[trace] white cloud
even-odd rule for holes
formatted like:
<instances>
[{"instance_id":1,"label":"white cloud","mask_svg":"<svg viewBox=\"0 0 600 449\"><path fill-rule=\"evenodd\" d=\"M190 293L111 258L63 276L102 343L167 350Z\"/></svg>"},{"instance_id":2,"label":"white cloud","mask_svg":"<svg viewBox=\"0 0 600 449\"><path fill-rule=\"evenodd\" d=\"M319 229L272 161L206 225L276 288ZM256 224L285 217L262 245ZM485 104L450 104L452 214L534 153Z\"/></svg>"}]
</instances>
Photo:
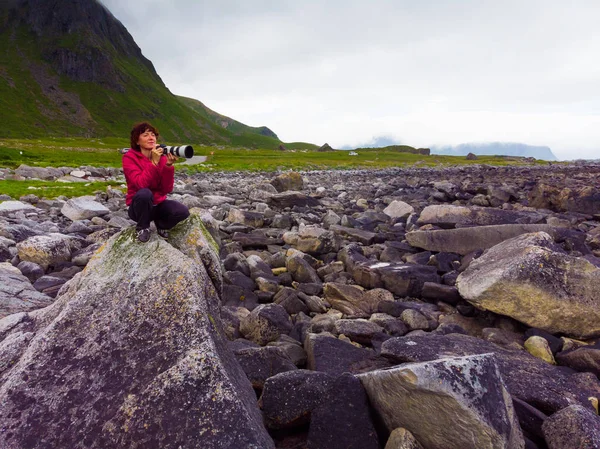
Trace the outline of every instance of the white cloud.
<instances>
[{"instance_id":1,"label":"white cloud","mask_svg":"<svg viewBox=\"0 0 600 449\"><path fill-rule=\"evenodd\" d=\"M600 15L600 3L595 0L572 2L556 0L503 1L475 0L452 1L332 0L327 1L255 0L194 1L190 0L102 0L105 5L123 22L172 92L199 99L213 109L248 124L269 126L285 141L299 140L336 145L363 143L378 135L393 135L406 144L420 146L503 140L550 146L559 158L600 157L600 91L600 30L595 22Z\"/></svg>"}]
</instances>

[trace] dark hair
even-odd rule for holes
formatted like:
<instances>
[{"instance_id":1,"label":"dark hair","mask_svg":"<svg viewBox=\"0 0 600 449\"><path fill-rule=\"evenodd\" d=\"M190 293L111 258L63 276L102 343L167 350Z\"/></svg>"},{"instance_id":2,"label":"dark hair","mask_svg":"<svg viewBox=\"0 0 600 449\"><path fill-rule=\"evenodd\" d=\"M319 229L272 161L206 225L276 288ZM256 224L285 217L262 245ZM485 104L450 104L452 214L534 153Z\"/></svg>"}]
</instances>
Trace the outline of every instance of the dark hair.
<instances>
[{"instance_id":1,"label":"dark hair","mask_svg":"<svg viewBox=\"0 0 600 449\"><path fill-rule=\"evenodd\" d=\"M130 140L131 148L139 151L140 149L138 142L139 136L148 130L154 133L158 139L159 134L158 130L148 122L142 122L134 125L133 129L131 131L130 136Z\"/></svg>"}]
</instances>

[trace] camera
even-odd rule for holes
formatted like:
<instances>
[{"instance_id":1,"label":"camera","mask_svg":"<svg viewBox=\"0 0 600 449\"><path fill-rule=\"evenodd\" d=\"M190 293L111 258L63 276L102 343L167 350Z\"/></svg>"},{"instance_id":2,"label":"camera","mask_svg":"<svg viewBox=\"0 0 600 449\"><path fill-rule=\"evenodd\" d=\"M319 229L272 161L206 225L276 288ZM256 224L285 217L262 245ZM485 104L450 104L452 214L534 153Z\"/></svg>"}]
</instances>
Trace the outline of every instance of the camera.
<instances>
[{"instance_id":1,"label":"camera","mask_svg":"<svg viewBox=\"0 0 600 449\"><path fill-rule=\"evenodd\" d=\"M161 144L157 145L163 149L163 155L172 154L178 157L182 157L188 159L193 157L194 153L193 147L190 145L173 146L169 146Z\"/></svg>"}]
</instances>

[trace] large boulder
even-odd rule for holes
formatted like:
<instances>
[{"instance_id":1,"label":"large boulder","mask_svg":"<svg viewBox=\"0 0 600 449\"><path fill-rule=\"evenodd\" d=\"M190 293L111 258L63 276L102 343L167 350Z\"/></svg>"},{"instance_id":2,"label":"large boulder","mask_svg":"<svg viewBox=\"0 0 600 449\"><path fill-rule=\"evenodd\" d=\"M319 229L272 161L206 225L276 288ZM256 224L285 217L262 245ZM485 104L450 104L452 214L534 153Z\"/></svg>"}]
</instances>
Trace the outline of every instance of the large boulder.
<instances>
[{"instance_id":1,"label":"large boulder","mask_svg":"<svg viewBox=\"0 0 600 449\"><path fill-rule=\"evenodd\" d=\"M473 261L465 272L461 273L456 282L460 295L478 308L509 316L530 326L542 329L552 333L562 333L579 338L600 336L600 269L583 258L573 257L553 249L553 239L547 233L535 233L517 237L496 245L479 258Z\"/></svg>"},{"instance_id":2,"label":"large boulder","mask_svg":"<svg viewBox=\"0 0 600 449\"><path fill-rule=\"evenodd\" d=\"M511 398L504 385L493 355L485 354L467 357L449 358L422 363L408 364L390 369L374 371L358 375L366 390L370 401L390 432L399 427L409 430L423 446L429 449L493 449L524 448L524 440L512 404Z\"/></svg>"},{"instance_id":3,"label":"large boulder","mask_svg":"<svg viewBox=\"0 0 600 449\"><path fill-rule=\"evenodd\" d=\"M459 357L471 355L493 353L496 358L496 362L507 388L511 395L528 403L547 414L553 413L572 404L579 404L593 411L588 397L600 397L600 383L594 375L587 373L579 373L569 368L550 365L522 350L511 350L502 348L492 343L470 336L459 334L438 335L427 334L420 336L409 336L392 338L384 342L381 347L381 355L387 358L393 363L422 362L448 357Z\"/></svg>"},{"instance_id":4,"label":"large boulder","mask_svg":"<svg viewBox=\"0 0 600 449\"><path fill-rule=\"evenodd\" d=\"M137 242L134 229L128 229L111 238L90 261L84 271L75 277L52 306L26 314L6 332L0 332L0 414L0 447L7 449L65 447L105 448L109 447L214 448L230 447L243 448L259 447L272 448L273 442L265 431L252 389L244 373L224 343L219 315L213 313L219 304L218 289L200 261L211 243L195 244L204 235L191 219L180 223L174 230L172 244L180 239L187 242L182 251L156 236L146 243ZM0 324L0 331L11 318L6 317Z\"/></svg>"}]
</instances>

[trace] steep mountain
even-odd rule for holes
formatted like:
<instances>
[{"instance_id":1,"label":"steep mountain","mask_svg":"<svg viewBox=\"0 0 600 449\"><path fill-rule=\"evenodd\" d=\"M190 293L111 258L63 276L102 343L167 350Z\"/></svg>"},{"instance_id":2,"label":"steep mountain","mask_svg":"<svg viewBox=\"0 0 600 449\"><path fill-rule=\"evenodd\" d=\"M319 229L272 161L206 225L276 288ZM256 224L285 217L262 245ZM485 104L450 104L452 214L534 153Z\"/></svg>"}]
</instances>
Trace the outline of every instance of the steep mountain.
<instances>
[{"instance_id":1,"label":"steep mountain","mask_svg":"<svg viewBox=\"0 0 600 449\"><path fill-rule=\"evenodd\" d=\"M533 146L520 143L498 142L487 142L485 143L472 143L462 144L455 146L438 146L431 147L431 153L435 154L461 156L471 153L479 155L500 155L526 157L533 157L537 159L553 161L558 160L552 152L550 148L546 146Z\"/></svg>"},{"instance_id":2,"label":"steep mountain","mask_svg":"<svg viewBox=\"0 0 600 449\"><path fill-rule=\"evenodd\" d=\"M148 120L158 127L166 141L181 143L188 142L226 144L252 147L256 146L276 148L281 143L275 134L266 127L253 128L214 112L196 100L176 96L169 91L149 60L145 57L125 27L98 0L0 0L0 124L0 137L81 136L118 136L127 137L132 124L141 120Z\"/></svg>"}]
</instances>

